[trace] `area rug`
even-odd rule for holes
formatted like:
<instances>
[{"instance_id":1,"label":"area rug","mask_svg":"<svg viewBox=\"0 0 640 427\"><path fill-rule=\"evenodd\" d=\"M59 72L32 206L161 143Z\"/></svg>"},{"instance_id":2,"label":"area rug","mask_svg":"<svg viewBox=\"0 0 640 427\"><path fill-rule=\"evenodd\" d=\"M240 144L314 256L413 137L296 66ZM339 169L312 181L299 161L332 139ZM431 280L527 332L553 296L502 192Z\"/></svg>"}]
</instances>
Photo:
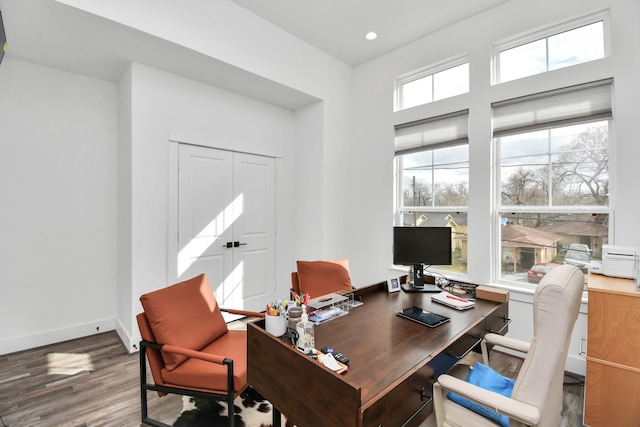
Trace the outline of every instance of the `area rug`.
<instances>
[{"instance_id":1,"label":"area rug","mask_svg":"<svg viewBox=\"0 0 640 427\"><path fill-rule=\"evenodd\" d=\"M226 427L228 424L228 416L227 405L223 402L210 399L194 398L185 396L183 399L183 410L179 417L174 423L174 427ZM270 427L272 424L272 405L256 391L249 386L242 394L235 399L234 403L235 423L236 427ZM282 424L285 427L286 423L283 417Z\"/></svg>"}]
</instances>

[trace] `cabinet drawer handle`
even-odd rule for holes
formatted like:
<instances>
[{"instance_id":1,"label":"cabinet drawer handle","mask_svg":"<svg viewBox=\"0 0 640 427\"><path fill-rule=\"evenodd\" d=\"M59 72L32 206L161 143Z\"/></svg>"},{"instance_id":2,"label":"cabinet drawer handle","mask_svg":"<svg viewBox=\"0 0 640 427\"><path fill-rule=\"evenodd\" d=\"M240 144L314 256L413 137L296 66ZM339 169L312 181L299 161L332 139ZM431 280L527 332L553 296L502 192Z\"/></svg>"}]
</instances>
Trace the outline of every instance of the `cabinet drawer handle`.
<instances>
[{"instance_id":1,"label":"cabinet drawer handle","mask_svg":"<svg viewBox=\"0 0 640 427\"><path fill-rule=\"evenodd\" d=\"M492 330L491 328L487 331L490 333L494 333L501 334L505 329L511 323L511 319L503 316L502 321L503 319L504 324L502 326L497 332Z\"/></svg>"},{"instance_id":2,"label":"cabinet drawer handle","mask_svg":"<svg viewBox=\"0 0 640 427\"><path fill-rule=\"evenodd\" d=\"M426 401L424 400L430 399L430 396L426 395L425 391L425 387L421 387L420 393L421 395L421 401Z\"/></svg>"}]
</instances>

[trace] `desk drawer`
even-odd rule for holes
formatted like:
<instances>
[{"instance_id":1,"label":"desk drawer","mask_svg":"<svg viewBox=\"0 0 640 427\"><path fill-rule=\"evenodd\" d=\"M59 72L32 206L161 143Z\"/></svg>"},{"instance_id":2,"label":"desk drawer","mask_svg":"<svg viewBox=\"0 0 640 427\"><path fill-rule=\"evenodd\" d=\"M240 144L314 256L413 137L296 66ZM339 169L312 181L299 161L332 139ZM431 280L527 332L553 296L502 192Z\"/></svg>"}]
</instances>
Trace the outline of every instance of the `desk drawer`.
<instances>
[{"instance_id":1,"label":"desk drawer","mask_svg":"<svg viewBox=\"0 0 640 427\"><path fill-rule=\"evenodd\" d=\"M398 385L369 407L363 410L363 427L379 427L418 426L431 413L432 403L432 394L433 370L430 366L426 365Z\"/></svg>"},{"instance_id":2,"label":"desk drawer","mask_svg":"<svg viewBox=\"0 0 640 427\"><path fill-rule=\"evenodd\" d=\"M508 309L509 309L508 302L500 306L492 313L486 318L485 323L485 333L494 333L502 335L506 335L508 331L508 326L510 322Z\"/></svg>"},{"instance_id":3,"label":"desk drawer","mask_svg":"<svg viewBox=\"0 0 640 427\"><path fill-rule=\"evenodd\" d=\"M640 418L640 407L637 402L640 391L640 373L637 369L617 366L597 360L587 359L587 365L584 407L584 424L593 427L622 426L638 426Z\"/></svg>"}]
</instances>

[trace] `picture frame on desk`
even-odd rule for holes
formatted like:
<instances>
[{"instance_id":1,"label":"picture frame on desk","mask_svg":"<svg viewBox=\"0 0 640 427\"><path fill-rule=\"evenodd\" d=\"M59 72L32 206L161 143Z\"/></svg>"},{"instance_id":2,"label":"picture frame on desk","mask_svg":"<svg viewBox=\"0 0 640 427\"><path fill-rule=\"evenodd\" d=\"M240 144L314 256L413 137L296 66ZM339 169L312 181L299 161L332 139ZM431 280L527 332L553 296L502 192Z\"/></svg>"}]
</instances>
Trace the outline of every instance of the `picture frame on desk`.
<instances>
[{"instance_id":1,"label":"picture frame on desk","mask_svg":"<svg viewBox=\"0 0 640 427\"><path fill-rule=\"evenodd\" d=\"M387 291L390 293L396 292L400 290L401 289L400 284L399 278L395 277L387 280Z\"/></svg>"}]
</instances>

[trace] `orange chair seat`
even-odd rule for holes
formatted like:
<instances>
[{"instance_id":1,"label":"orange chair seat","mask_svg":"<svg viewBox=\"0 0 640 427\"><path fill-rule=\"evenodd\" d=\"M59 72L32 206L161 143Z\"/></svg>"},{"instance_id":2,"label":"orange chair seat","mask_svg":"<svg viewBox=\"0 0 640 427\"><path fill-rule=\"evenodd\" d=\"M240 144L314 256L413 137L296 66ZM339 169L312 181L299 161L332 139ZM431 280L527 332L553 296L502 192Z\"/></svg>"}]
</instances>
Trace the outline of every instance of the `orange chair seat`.
<instances>
[{"instance_id":1,"label":"orange chair seat","mask_svg":"<svg viewBox=\"0 0 640 427\"><path fill-rule=\"evenodd\" d=\"M202 390L225 393L227 388L226 366L220 365L197 359L191 358L182 363L171 371L163 367L161 373L162 379L165 385L172 385L191 389L198 388ZM245 389L248 383L247 378L247 341L246 330L230 330L229 331L201 350L205 353L220 355L234 360L234 392L238 393Z\"/></svg>"}]
</instances>

